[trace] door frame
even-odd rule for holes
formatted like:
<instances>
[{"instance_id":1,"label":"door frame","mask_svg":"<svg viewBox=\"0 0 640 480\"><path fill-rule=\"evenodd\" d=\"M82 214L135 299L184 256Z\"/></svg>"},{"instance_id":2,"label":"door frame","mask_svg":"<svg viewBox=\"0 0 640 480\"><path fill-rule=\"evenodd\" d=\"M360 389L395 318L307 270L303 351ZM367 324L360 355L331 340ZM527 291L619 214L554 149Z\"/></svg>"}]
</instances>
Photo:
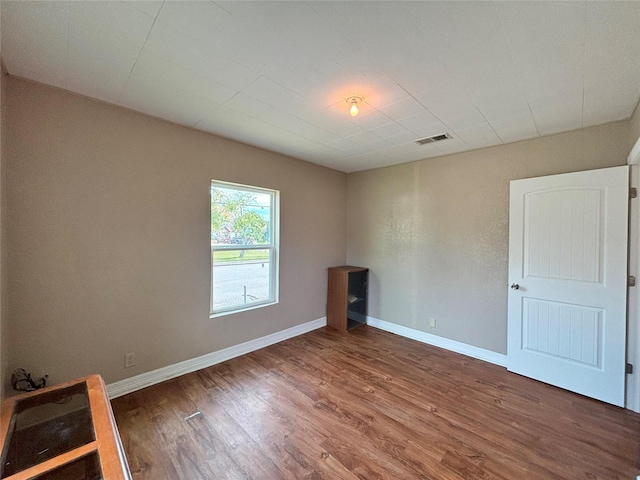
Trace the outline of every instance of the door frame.
<instances>
[{"instance_id":1,"label":"door frame","mask_svg":"<svg viewBox=\"0 0 640 480\"><path fill-rule=\"evenodd\" d=\"M634 366L634 373L626 375L626 408L636 412L640 412L640 284L637 286L628 288L628 315L627 338L627 362ZM640 197L630 201L629 212L629 274L640 280ZM631 166L630 171L631 186L640 191L640 137L627 158L627 164Z\"/></svg>"}]
</instances>

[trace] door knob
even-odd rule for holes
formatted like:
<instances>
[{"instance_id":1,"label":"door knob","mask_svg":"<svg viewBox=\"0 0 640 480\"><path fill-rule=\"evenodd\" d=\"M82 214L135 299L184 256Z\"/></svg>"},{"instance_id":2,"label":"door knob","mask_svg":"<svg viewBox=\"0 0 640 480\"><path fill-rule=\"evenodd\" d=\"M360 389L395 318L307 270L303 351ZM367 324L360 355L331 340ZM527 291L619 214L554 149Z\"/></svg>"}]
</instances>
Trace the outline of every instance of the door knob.
<instances>
[{"instance_id":1,"label":"door knob","mask_svg":"<svg viewBox=\"0 0 640 480\"><path fill-rule=\"evenodd\" d=\"M514 290L518 290L519 288L519 284L515 283L513 283L510 288Z\"/></svg>"}]
</instances>

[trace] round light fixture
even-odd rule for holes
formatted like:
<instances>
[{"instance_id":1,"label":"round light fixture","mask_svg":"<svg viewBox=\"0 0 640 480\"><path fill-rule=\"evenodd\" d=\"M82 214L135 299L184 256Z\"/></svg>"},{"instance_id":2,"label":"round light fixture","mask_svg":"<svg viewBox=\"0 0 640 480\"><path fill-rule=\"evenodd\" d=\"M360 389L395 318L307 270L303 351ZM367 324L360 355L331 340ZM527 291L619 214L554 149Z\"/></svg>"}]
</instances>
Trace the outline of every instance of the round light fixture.
<instances>
[{"instance_id":1,"label":"round light fixture","mask_svg":"<svg viewBox=\"0 0 640 480\"><path fill-rule=\"evenodd\" d=\"M358 105L362 100L363 102L363 97L359 96L351 96L346 99L346 102L351 105L349 110L350 114L354 117L358 115L359 112Z\"/></svg>"}]
</instances>

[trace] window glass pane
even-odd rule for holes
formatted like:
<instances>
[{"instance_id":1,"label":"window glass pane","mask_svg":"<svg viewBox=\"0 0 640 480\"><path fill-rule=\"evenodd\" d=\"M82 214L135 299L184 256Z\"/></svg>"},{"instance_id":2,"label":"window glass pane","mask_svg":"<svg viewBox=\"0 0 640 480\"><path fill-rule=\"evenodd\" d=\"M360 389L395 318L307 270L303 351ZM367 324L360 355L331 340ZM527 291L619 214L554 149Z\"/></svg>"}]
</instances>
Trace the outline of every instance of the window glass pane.
<instances>
[{"instance_id":1,"label":"window glass pane","mask_svg":"<svg viewBox=\"0 0 640 480\"><path fill-rule=\"evenodd\" d=\"M272 194L217 186L212 186L211 193L211 245L253 245L270 244L271 230L271 224Z\"/></svg>"},{"instance_id":2,"label":"window glass pane","mask_svg":"<svg viewBox=\"0 0 640 480\"><path fill-rule=\"evenodd\" d=\"M33 480L103 480L103 476L98 455L95 451L87 455L71 462L63 465L43 474L33 477Z\"/></svg>"},{"instance_id":3,"label":"window glass pane","mask_svg":"<svg viewBox=\"0 0 640 480\"><path fill-rule=\"evenodd\" d=\"M270 249L251 249L247 250L218 250L212 252L213 268L213 299L212 306L214 311L236 307L240 308L253 304L267 301L271 298L270 291L270 264L272 256Z\"/></svg>"},{"instance_id":4,"label":"window glass pane","mask_svg":"<svg viewBox=\"0 0 640 480\"><path fill-rule=\"evenodd\" d=\"M278 270L277 259L279 214L278 209L278 191L263 188L234 184L212 180L211 187L211 234L212 274L211 315L232 313L237 310L275 303L278 301Z\"/></svg>"},{"instance_id":5,"label":"window glass pane","mask_svg":"<svg viewBox=\"0 0 640 480\"><path fill-rule=\"evenodd\" d=\"M16 402L13 420L10 426L4 462L4 469L0 468L3 478L11 476L26 469L91 442L95 440L86 382L82 382L75 385L36 396L28 397Z\"/></svg>"}]
</instances>

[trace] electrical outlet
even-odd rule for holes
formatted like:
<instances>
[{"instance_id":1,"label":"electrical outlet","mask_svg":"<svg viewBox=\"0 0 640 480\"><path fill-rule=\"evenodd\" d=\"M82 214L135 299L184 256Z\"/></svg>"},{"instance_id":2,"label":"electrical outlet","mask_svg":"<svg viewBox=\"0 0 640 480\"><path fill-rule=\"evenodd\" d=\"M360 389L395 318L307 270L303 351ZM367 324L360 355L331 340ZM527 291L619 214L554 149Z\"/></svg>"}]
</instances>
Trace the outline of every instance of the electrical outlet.
<instances>
[{"instance_id":1,"label":"electrical outlet","mask_svg":"<svg viewBox=\"0 0 640 480\"><path fill-rule=\"evenodd\" d=\"M436 319L432 317L428 319L428 324L430 328L436 328Z\"/></svg>"},{"instance_id":2,"label":"electrical outlet","mask_svg":"<svg viewBox=\"0 0 640 480\"><path fill-rule=\"evenodd\" d=\"M129 368L134 366L135 364L135 353L129 353L125 355L125 368Z\"/></svg>"}]
</instances>

